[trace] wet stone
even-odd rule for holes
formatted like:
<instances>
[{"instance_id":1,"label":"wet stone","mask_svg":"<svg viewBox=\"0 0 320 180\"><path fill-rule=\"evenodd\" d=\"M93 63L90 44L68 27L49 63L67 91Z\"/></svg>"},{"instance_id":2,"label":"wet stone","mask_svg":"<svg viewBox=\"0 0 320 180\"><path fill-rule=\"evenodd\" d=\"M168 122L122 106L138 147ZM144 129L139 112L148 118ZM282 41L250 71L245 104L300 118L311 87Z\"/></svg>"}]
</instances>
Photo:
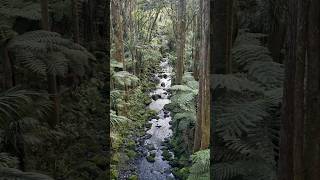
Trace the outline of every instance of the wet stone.
<instances>
[{"instance_id":1,"label":"wet stone","mask_svg":"<svg viewBox=\"0 0 320 180\"><path fill-rule=\"evenodd\" d=\"M157 94L155 94L151 96L152 99L156 101L157 100L161 98L161 95Z\"/></svg>"},{"instance_id":2,"label":"wet stone","mask_svg":"<svg viewBox=\"0 0 320 180\"><path fill-rule=\"evenodd\" d=\"M149 144L147 144L146 147L149 151L150 151L157 149L153 146L155 145Z\"/></svg>"},{"instance_id":3,"label":"wet stone","mask_svg":"<svg viewBox=\"0 0 320 180\"><path fill-rule=\"evenodd\" d=\"M160 86L165 87L165 83L164 82L160 84L162 85Z\"/></svg>"},{"instance_id":4,"label":"wet stone","mask_svg":"<svg viewBox=\"0 0 320 180\"><path fill-rule=\"evenodd\" d=\"M167 79L168 75L166 74L164 74L163 77L165 79Z\"/></svg>"}]
</instances>

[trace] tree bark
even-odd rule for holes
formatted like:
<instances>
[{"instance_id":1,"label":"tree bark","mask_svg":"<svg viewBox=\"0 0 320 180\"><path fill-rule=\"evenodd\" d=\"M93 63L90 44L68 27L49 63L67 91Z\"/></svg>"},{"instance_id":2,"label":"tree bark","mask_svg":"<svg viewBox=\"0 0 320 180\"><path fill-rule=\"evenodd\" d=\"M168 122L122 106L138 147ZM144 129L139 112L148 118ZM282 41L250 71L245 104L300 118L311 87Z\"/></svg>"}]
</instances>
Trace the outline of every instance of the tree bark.
<instances>
[{"instance_id":1,"label":"tree bark","mask_svg":"<svg viewBox=\"0 0 320 180\"><path fill-rule=\"evenodd\" d=\"M79 13L78 4L78 0L72 0L72 4L73 18L74 22L72 23L74 23L74 27L73 31L74 31L73 35L74 37L74 41L79 44L80 44L80 36L79 21Z\"/></svg>"},{"instance_id":2,"label":"tree bark","mask_svg":"<svg viewBox=\"0 0 320 180\"><path fill-rule=\"evenodd\" d=\"M7 48L7 43L4 43L3 46L3 78L3 87L4 89L8 89L12 87L13 87L14 83L13 77L13 65L9 55L9 52Z\"/></svg>"},{"instance_id":3,"label":"tree bark","mask_svg":"<svg viewBox=\"0 0 320 180\"><path fill-rule=\"evenodd\" d=\"M305 87L304 85L305 83L304 78L305 80L305 65L306 57L307 27L307 21L305 21L307 15L308 9L306 1L301 1L296 3L297 5L296 13L298 17L296 22L297 28L297 32L293 32L296 34L296 42L295 49L290 49L293 51L292 54L294 53L295 57L289 57L294 59L296 64L294 90L295 88L294 95L294 120L293 153L293 172L294 180L304 180L303 174L304 170L303 161L304 155L303 157L304 137L304 120L305 114L304 110L305 106L304 100L305 101L304 91Z\"/></svg>"},{"instance_id":4,"label":"tree bark","mask_svg":"<svg viewBox=\"0 0 320 180\"><path fill-rule=\"evenodd\" d=\"M210 94L210 73L209 75L210 67L210 54L211 54L209 50L210 46L209 42L210 22L209 24L210 18L210 3L206 0L201 1L201 10L202 14L201 23L202 32L201 43L200 62L199 67L199 92L198 109L197 116L196 133L195 131L196 136L195 140L194 151L200 150L201 149L205 149L209 148L210 140L210 118L211 120L210 111L210 99L211 101ZM198 141L200 138L200 144Z\"/></svg>"},{"instance_id":5,"label":"tree bark","mask_svg":"<svg viewBox=\"0 0 320 180\"><path fill-rule=\"evenodd\" d=\"M59 121L59 117L60 105L57 88L57 82L56 75L48 72L47 74L48 86L48 92L50 95L50 97L54 104L54 113L52 119L49 123L50 123L51 127L55 127L55 126ZM41 0L41 15L42 15L41 19L42 25L42 29L45 30L49 31L50 30L49 25L49 19L48 4L48 0Z\"/></svg>"},{"instance_id":6,"label":"tree bark","mask_svg":"<svg viewBox=\"0 0 320 180\"><path fill-rule=\"evenodd\" d=\"M212 53L211 60L212 64L211 67L213 71L217 74L233 73L232 72L231 51L233 39L233 4L234 4L233 0L212 0L212 8L211 15L212 19L211 28L212 28L211 35L212 48L215 53Z\"/></svg>"},{"instance_id":7,"label":"tree bark","mask_svg":"<svg viewBox=\"0 0 320 180\"><path fill-rule=\"evenodd\" d=\"M123 63L124 68L125 67L124 58L123 35L123 23L120 11L122 0L111 0L112 21L113 25L114 33L115 34L114 39L115 47L115 51L113 54L113 58L119 62Z\"/></svg>"},{"instance_id":8,"label":"tree bark","mask_svg":"<svg viewBox=\"0 0 320 180\"><path fill-rule=\"evenodd\" d=\"M305 166L306 170L305 179L308 180L315 180L319 179L320 175L320 110L320 50L320 0L310 0L309 12L308 21L308 47L307 76L306 110L305 137Z\"/></svg>"},{"instance_id":9,"label":"tree bark","mask_svg":"<svg viewBox=\"0 0 320 180\"><path fill-rule=\"evenodd\" d=\"M181 84L184 71L184 62L186 34L185 29L186 31L186 0L179 0L178 7L177 6L178 16L178 24L177 43L177 53L176 72L176 79L175 84Z\"/></svg>"},{"instance_id":10,"label":"tree bark","mask_svg":"<svg viewBox=\"0 0 320 180\"><path fill-rule=\"evenodd\" d=\"M195 17L194 23L195 43L193 61L193 75L195 79L195 80L199 80L199 68L200 52L201 34L201 13L202 13L199 9L199 11L196 18ZM199 6L200 8L201 6L201 0Z\"/></svg>"}]
</instances>

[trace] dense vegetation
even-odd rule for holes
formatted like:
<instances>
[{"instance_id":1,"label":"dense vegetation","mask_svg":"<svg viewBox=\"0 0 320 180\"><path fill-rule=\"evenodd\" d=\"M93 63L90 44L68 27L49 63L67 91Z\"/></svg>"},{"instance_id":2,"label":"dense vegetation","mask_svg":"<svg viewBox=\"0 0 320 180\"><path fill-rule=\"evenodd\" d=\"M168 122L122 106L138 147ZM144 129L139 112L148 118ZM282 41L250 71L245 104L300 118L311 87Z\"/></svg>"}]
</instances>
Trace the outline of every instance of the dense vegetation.
<instances>
[{"instance_id":1,"label":"dense vegetation","mask_svg":"<svg viewBox=\"0 0 320 180\"><path fill-rule=\"evenodd\" d=\"M318 0L91 0L0 0L0 179L60 180L147 179L141 171L141 165L153 167L147 169L154 179L166 175L167 179L190 180L255 180L318 180L320 176L320 130L320 72L320 20ZM167 132L159 147L145 142L159 141L154 134ZM150 107L156 102L165 104L158 112ZM169 130L165 130L159 122L168 120Z\"/></svg>"},{"instance_id":2,"label":"dense vegetation","mask_svg":"<svg viewBox=\"0 0 320 180\"><path fill-rule=\"evenodd\" d=\"M108 48L106 44L108 28L107 13L108 3L101 1L92 1L88 4L83 2L58 0L53 1L11 0L0 0L0 32L1 58L0 133L0 175L1 179L105 179L109 176L107 172L108 136L108 76L107 72L108 62ZM98 13L85 11L84 7L89 5L102 12ZM90 15L91 19L84 22L84 17ZM104 29L106 32L99 32L98 29Z\"/></svg>"}]
</instances>

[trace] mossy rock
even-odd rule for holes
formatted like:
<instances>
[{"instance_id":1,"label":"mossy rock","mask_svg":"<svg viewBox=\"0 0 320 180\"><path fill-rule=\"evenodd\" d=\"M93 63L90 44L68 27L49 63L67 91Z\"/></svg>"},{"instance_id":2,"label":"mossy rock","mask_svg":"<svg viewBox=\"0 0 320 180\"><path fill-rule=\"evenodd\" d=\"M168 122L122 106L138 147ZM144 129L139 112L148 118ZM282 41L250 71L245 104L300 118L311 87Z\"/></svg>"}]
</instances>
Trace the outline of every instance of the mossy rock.
<instances>
[{"instance_id":1,"label":"mossy rock","mask_svg":"<svg viewBox=\"0 0 320 180\"><path fill-rule=\"evenodd\" d=\"M111 179L118 179L119 172L115 169L111 169Z\"/></svg>"},{"instance_id":2,"label":"mossy rock","mask_svg":"<svg viewBox=\"0 0 320 180\"><path fill-rule=\"evenodd\" d=\"M131 150L127 150L127 154L130 159L135 158L137 154L135 151Z\"/></svg>"},{"instance_id":3,"label":"mossy rock","mask_svg":"<svg viewBox=\"0 0 320 180\"><path fill-rule=\"evenodd\" d=\"M173 160L172 159L172 156L170 152L167 150L163 150L162 155L164 160L169 161Z\"/></svg>"},{"instance_id":4,"label":"mossy rock","mask_svg":"<svg viewBox=\"0 0 320 180\"><path fill-rule=\"evenodd\" d=\"M129 139L126 146L130 149L134 149L136 146L136 142L134 141L135 140Z\"/></svg>"},{"instance_id":5,"label":"mossy rock","mask_svg":"<svg viewBox=\"0 0 320 180\"><path fill-rule=\"evenodd\" d=\"M132 175L127 179L130 180L138 180L138 176L136 175Z\"/></svg>"},{"instance_id":6,"label":"mossy rock","mask_svg":"<svg viewBox=\"0 0 320 180\"><path fill-rule=\"evenodd\" d=\"M147 161L152 163L155 162L155 157L154 157L150 155L146 157Z\"/></svg>"},{"instance_id":7,"label":"mossy rock","mask_svg":"<svg viewBox=\"0 0 320 180\"><path fill-rule=\"evenodd\" d=\"M189 173L189 168L183 167L185 168L178 169L180 168L173 168L173 171L172 172L174 176L178 179L188 179Z\"/></svg>"},{"instance_id":8,"label":"mossy rock","mask_svg":"<svg viewBox=\"0 0 320 180\"><path fill-rule=\"evenodd\" d=\"M114 164L118 164L120 161L120 154L118 153L114 153L111 158L111 163Z\"/></svg>"},{"instance_id":9,"label":"mossy rock","mask_svg":"<svg viewBox=\"0 0 320 180\"><path fill-rule=\"evenodd\" d=\"M156 149L153 144L147 144L146 147L149 151L155 150Z\"/></svg>"},{"instance_id":10,"label":"mossy rock","mask_svg":"<svg viewBox=\"0 0 320 180\"><path fill-rule=\"evenodd\" d=\"M150 152L150 156L153 157L157 156L156 155L156 153L154 152Z\"/></svg>"},{"instance_id":11,"label":"mossy rock","mask_svg":"<svg viewBox=\"0 0 320 180\"><path fill-rule=\"evenodd\" d=\"M145 126L146 128L150 129L152 127L152 123L146 123Z\"/></svg>"}]
</instances>

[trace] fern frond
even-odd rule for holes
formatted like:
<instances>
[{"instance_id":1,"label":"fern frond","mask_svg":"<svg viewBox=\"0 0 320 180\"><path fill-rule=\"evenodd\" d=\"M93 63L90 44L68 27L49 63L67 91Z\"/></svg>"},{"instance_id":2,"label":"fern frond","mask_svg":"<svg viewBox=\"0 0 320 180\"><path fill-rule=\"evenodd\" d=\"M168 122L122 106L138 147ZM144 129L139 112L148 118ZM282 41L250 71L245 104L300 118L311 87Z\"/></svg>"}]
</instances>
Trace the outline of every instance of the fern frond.
<instances>
[{"instance_id":1,"label":"fern frond","mask_svg":"<svg viewBox=\"0 0 320 180\"><path fill-rule=\"evenodd\" d=\"M229 74L213 74L215 75L211 75L211 85L212 89L221 88L221 89L226 88L224 89L236 92L250 91L253 92L260 92L260 94L263 90L258 84L254 82L249 80L244 76L240 74L241 75Z\"/></svg>"},{"instance_id":2,"label":"fern frond","mask_svg":"<svg viewBox=\"0 0 320 180\"><path fill-rule=\"evenodd\" d=\"M69 40L62 38L60 34L53 32L39 30L25 33L14 38L10 41L8 45L8 49L14 53L16 60L33 72L41 74L46 76L46 73L55 74L62 76L68 71L68 67L72 72L79 74L78 75L83 77L85 68L88 68L88 60L95 60L94 56L90 53L83 47L78 44L76 44Z\"/></svg>"},{"instance_id":3,"label":"fern frond","mask_svg":"<svg viewBox=\"0 0 320 180\"><path fill-rule=\"evenodd\" d=\"M49 176L37 173L29 172L23 172L17 169L12 168L0 167L0 179L7 180L53 180L53 178L49 177Z\"/></svg>"},{"instance_id":4,"label":"fern frond","mask_svg":"<svg viewBox=\"0 0 320 180\"><path fill-rule=\"evenodd\" d=\"M245 67L246 70L248 70L249 75L265 86L269 88L275 88L282 87L284 80L284 69L283 65L275 62L266 62L256 61Z\"/></svg>"},{"instance_id":5,"label":"fern frond","mask_svg":"<svg viewBox=\"0 0 320 180\"><path fill-rule=\"evenodd\" d=\"M234 137L240 137L244 133L248 133L252 128L256 127L258 122L263 121L264 117L269 115L266 109L264 101L260 100L245 102L233 99L233 101L229 104L224 105L222 113L217 114L217 130L220 135L225 138Z\"/></svg>"},{"instance_id":6,"label":"fern frond","mask_svg":"<svg viewBox=\"0 0 320 180\"><path fill-rule=\"evenodd\" d=\"M126 71L121 71L114 73L112 77L115 81L117 83L123 86L132 86L136 84L139 80L139 78L132 74Z\"/></svg>"},{"instance_id":7,"label":"fern frond","mask_svg":"<svg viewBox=\"0 0 320 180\"><path fill-rule=\"evenodd\" d=\"M190 174L188 178L188 180L196 180L200 179L205 180L209 180L210 178L209 174L210 166L210 150L208 149L200 151L199 151L192 155L192 166L190 169Z\"/></svg>"}]
</instances>

